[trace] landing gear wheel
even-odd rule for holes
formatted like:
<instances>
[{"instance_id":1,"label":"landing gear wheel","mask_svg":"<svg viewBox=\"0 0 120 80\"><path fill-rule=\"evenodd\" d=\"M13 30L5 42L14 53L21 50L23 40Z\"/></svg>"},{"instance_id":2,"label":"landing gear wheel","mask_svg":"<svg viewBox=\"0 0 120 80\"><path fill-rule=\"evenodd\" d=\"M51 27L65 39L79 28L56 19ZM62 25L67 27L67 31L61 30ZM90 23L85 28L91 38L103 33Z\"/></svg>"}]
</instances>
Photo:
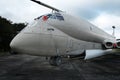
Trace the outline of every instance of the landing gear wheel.
<instances>
[{"instance_id":1,"label":"landing gear wheel","mask_svg":"<svg viewBox=\"0 0 120 80\"><path fill-rule=\"evenodd\" d=\"M59 56L53 56L51 57L50 58L49 63L54 66L57 66L61 65L62 61L62 58Z\"/></svg>"}]
</instances>

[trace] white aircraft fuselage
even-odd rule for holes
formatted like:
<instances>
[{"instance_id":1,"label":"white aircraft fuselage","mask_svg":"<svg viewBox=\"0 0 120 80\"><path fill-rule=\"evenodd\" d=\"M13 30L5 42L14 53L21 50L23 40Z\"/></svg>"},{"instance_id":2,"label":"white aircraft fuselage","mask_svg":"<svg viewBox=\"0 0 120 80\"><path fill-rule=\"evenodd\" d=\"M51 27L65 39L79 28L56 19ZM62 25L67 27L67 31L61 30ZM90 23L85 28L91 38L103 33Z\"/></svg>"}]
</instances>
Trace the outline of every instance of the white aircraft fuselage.
<instances>
[{"instance_id":1,"label":"white aircraft fuselage","mask_svg":"<svg viewBox=\"0 0 120 80\"><path fill-rule=\"evenodd\" d=\"M116 40L114 36L110 35L99 28L88 22L80 18L75 17L63 12L52 12L52 13L40 16L41 17L36 18L32 24L30 24L26 27L11 41L10 45L13 51L21 53L29 54L33 55L44 56L55 56L55 57L51 57L51 64L53 64L57 65L61 62L59 57L56 57L57 56L79 55L85 54L84 55L84 59L89 59L103 55L110 50L106 50L109 49L116 48L120 48L120 46L119 44L117 45L120 41L117 41L117 44L116 41ZM47 6L49 8L51 8L57 11L59 10L57 9L52 8L54 7ZM39 1L33 0L31 0L40 4L41 4ZM44 5L46 6L46 4ZM43 6L43 3L42 4Z\"/></svg>"},{"instance_id":2,"label":"white aircraft fuselage","mask_svg":"<svg viewBox=\"0 0 120 80\"><path fill-rule=\"evenodd\" d=\"M82 51L78 53L81 54L84 50L93 49L102 49L102 46L101 46L105 41L106 40L113 42L114 42L114 37L106 33L100 29L86 21L77 18L66 14L67 13L53 13L45 15L44 15L34 21L33 24L29 25L18 34L12 41L10 45L14 51L18 52L31 54L34 55L46 56L63 55L69 55L70 53L71 52L77 50L75 51ZM97 47L91 47L89 46L94 46L92 45L97 45ZM76 45L76 49L75 48Z\"/></svg>"}]
</instances>

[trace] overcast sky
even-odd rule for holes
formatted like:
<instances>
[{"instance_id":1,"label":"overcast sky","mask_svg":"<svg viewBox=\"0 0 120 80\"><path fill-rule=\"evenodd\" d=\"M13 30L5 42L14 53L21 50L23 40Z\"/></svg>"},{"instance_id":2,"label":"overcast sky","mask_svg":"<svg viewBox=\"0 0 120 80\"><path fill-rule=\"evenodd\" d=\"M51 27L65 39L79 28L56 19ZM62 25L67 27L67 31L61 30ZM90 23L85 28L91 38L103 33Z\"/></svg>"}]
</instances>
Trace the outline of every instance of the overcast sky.
<instances>
[{"instance_id":1,"label":"overcast sky","mask_svg":"<svg viewBox=\"0 0 120 80\"><path fill-rule=\"evenodd\" d=\"M59 9L65 11L65 12L76 16L81 17L89 21L95 25L102 29L110 34L112 34L112 27L113 25L116 26L116 37L119 38L120 38L120 0L42 0L44 1L40 0L43 2ZM14 22L18 22L16 23L23 22L30 22L35 18L43 14L45 14L51 12L51 10L41 6L29 0L0 0L0 16L4 17Z\"/></svg>"}]
</instances>

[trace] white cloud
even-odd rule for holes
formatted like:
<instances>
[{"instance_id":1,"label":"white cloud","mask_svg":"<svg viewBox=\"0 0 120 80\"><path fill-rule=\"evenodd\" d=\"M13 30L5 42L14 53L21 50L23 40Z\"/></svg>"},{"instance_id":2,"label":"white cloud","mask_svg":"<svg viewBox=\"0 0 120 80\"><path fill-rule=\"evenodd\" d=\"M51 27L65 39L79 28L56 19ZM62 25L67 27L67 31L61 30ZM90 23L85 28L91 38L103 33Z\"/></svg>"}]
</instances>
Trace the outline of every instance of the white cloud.
<instances>
[{"instance_id":1,"label":"white cloud","mask_svg":"<svg viewBox=\"0 0 120 80\"><path fill-rule=\"evenodd\" d=\"M112 29L111 26L115 25L117 27L116 30L116 34L117 38L120 38L119 34L120 28L119 29L120 23L119 24L120 18L120 0L45 0L41 1L43 2L59 9L67 12L68 13L77 15L89 20L93 23L106 31L111 34L112 33ZM2 16L11 20L14 22L29 22L33 20L35 18L43 14L45 14L51 12L51 10L41 6L29 0L1 0L0 3L0 16ZM40 1L42 0L38 0Z\"/></svg>"},{"instance_id":2,"label":"white cloud","mask_svg":"<svg viewBox=\"0 0 120 80\"><path fill-rule=\"evenodd\" d=\"M29 0L14 0L10 1L6 0L2 0L4 1L0 1L0 6L3 6L1 7L0 7L1 13L0 11L0 16L6 17L7 18L13 21L14 22L29 22L35 18L43 14L50 12L50 10L41 6L41 7L35 3L34 3Z\"/></svg>"},{"instance_id":3,"label":"white cloud","mask_svg":"<svg viewBox=\"0 0 120 80\"><path fill-rule=\"evenodd\" d=\"M115 36L118 38L120 38L120 24L119 20L120 22L120 17L117 16L104 13L102 14L96 18L92 21L91 22L102 29L110 34L112 34L113 31L112 26L116 26L116 32Z\"/></svg>"},{"instance_id":4,"label":"white cloud","mask_svg":"<svg viewBox=\"0 0 120 80\"><path fill-rule=\"evenodd\" d=\"M84 18L89 19L93 18L93 19L98 16L102 12L108 12L114 14L120 15L119 12L120 14L120 4L119 6L120 0L113 0L115 1L111 0L64 0L66 1L62 0L44 0L43 2L57 8L67 12L68 13L74 14L76 15L86 17ZM1 10L0 14L1 16L6 17L14 21L15 22L19 22L30 21L34 18L40 15L50 12L51 10L48 9L37 4L32 2L33 1L27 0L1 0L0 3L0 10ZM11 16L7 16L9 15L11 14Z\"/></svg>"}]
</instances>

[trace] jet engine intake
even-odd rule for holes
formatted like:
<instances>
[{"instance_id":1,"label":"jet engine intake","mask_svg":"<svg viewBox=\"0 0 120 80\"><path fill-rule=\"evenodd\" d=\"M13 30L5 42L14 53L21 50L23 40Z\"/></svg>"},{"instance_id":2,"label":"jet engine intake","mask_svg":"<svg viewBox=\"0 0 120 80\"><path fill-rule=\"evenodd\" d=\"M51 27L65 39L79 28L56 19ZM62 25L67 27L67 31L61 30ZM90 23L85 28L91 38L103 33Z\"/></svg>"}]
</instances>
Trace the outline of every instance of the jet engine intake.
<instances>
[{"instance_id":1,"label":"jet engine intake","mask_svg":"<svg viewBox=\"0 0 120 80\"><path fill-rule=\"evenodd\" d=\"M113 44L112 42L105 42L104 44L105 48L110 49L112 49L114 45Z\"/></svg>"},{"instance_id":2,"label":"jet engine intake","mask_svg":"<svg viewBox=\"0 0 120 80\"><path fill-rule=\"evenodd\" d=\"M120 41L117 41L116 44L117 48L120 48Z\"/></svg>"}]
</instances>

